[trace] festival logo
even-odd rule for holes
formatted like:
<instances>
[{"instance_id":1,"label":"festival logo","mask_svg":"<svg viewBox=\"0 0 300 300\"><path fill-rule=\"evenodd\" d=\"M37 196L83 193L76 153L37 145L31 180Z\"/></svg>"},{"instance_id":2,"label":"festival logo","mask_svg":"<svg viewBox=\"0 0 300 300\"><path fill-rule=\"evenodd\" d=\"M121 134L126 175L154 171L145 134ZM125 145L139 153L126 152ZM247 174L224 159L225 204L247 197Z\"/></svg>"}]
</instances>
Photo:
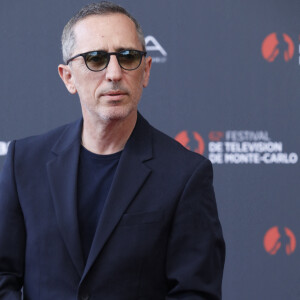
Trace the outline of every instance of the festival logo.
<instances>
[{"instance_id":1,"label":"festival logo","mask_svg":"<svg viewBox=\"0 0 300 300\"><path fill-rule=\"evenodd\" d=\"M246 130L229 130L225 131L212 131L208 133L207 153L206 154L213 164L296 164L298 161L298 154L294 152L287 152L284 148L284 143L281 141L274 141L270 136L268 131L260 130L256 131ZM204 154L205 146L205 141L199 133L195 131L191 134L184 130L176 135L175 139L187 148L201 154Z\"/></svg>"},{"instance_id":2,"label":"festival logo","mask_svg":"<svg viewBox=\"0 0 300 300\"><path fill-rule=\"evenodd\" d=\"M280 228L278 226L274 226L267 231L264 237L264 238L263 242L265 250L271 255L275 255L280 252L280 251L285 252L286 255L290 255L295 251L296 247L296 239L294 234L288 227Z\"/></svg>"},{"instance_id":3,"label":"festival logo","mask_svg":"<svg viewBox=\"0 0 300 300\"><path fill-rule=\"evenodd\" d=\"M278 57L282 57L283 60L287 62L291 60L294 54L295 48L294 44L290 36L285 33L281 34L278 34L274 32L270 34L263 40L263 41L261 49L262 51L262 57L269 62L274 62Z\"/></svg>"},{"instance_id":4,"label":"festival logo","mask_svg":"<svg viewBox=\"0 0 300 300\"><path fill-rule=\"evenodd\" d=\"M149 35L145 37L146 49L148 53L152 58L152 62L157 63L165 63L167 60L167 53L160 43L159 43L155 37Z\"/></svg>"},{"instance_id":5,"label":"festival logo","mask_svg":"<svg viewBox=\"0 0 300 300\"><path fill-rule=\"evenodd\" d=\"M294 152L284 152L283 142L279 141L273 141L270 136L268 131L232 130L228 130L223 133L221 132L210 132L209 137L210 141L208 145L209 154L208 157L213 163L224 164L262 164L260 163L269 164L296 164L298 161L298 155Z\"/></svg>"},{"instance_id":6,"label":"festival logo","mask_svg":"<svg viewBox=\"0 0 300 300\"><path fill-rule=\"evenodd\" d=\"M205 144L203 139L200 134L195 131L192 134L193 138L191 140L187 131L182 131L176 135L175 140L182 144L185 147L190 150L192 149L195 152L200 154L204 154L205 148ZM194 145L191 144L195 143L194 144Z\"/></svg>"}]
</instances>

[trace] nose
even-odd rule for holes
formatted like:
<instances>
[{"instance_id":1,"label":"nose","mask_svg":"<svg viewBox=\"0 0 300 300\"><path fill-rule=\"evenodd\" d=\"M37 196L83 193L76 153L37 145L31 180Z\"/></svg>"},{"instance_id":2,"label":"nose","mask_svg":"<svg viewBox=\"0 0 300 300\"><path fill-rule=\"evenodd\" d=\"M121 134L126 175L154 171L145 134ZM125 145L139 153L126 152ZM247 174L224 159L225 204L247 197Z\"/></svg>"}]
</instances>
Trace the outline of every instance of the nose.
<instances>
[{"instance_id":1,"label":"nose","mask_svg":"<svg viewBox=\"0 0 300 300\"><path fill-rule=\"evenodd\" d=\"M122 77L122 69L119 64L117 59L116 55L112 55L111 54L109 63L106 69L106 79L109 81L120 81Z\"/></svg>"}]
</instances>

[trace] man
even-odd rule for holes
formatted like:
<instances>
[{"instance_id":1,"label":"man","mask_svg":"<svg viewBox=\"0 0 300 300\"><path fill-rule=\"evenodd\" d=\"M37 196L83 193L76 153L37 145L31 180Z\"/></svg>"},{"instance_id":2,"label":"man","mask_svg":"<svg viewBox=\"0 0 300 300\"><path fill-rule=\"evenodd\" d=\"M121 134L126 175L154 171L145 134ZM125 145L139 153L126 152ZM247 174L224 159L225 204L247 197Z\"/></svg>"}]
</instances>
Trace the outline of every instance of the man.
<instances>
[{"instance_id":1,"label":"man","mask_svg":"<svg viewBox=\"0 0 300 300\"><path fill-rule=\"evenodd\" d=\"M212 183L212 170L210 162L203 157L187 150L170 138L155 129L138 113L137 108L144 87L148 85L152 58L146 56L144 39L139 25L124 9L111 3L104 2L86 6L66 24L62 38L63 55L66 64L58 67L59 74L70 93L79 95L83 119L74 123L66 125L43 135L12 142L0 178L0 298L6 300L21 299L21 289L24 299L37 300L105 299L110 300L210 299L214 300L221 299L221 285L224 260L224 243L218 218Z\"/></svg>"}]
</instances>

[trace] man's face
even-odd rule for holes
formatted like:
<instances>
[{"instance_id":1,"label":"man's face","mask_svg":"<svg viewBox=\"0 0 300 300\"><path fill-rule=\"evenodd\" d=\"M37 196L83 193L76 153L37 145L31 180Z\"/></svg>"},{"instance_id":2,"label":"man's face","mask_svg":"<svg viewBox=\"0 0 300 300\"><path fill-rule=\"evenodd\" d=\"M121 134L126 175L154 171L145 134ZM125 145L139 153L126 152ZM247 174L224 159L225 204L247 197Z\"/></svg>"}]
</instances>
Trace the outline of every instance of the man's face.
<instances>
[{"instance_id":1,"label":"man's face","mask_svg":"<svg viewBox=\"0 0 300 300\"><path fill-rule=\"evenodd\" d=\"M82 110L84 118L97 121L119 120L136 115L137 107L139 101L141 97L143 88L148 85L151 65L151 57L143 58L141 64L138 69L130 71L122 69L119 65L116 56L112 54L107 68L99 72L90 71L86 66L83 57L79 57L75 59L67 66L59 65L59 72L67 87L70 93L79 93ZM95 50L102 50L108 52L117 52L123 49L143 50L136 31L134 23L126 16L122 14L110 14L102 16L90 16L80 21L75 25L74 30L76 41L75 48L72 56L82 53Z\"/></svg>"}]
</instances>

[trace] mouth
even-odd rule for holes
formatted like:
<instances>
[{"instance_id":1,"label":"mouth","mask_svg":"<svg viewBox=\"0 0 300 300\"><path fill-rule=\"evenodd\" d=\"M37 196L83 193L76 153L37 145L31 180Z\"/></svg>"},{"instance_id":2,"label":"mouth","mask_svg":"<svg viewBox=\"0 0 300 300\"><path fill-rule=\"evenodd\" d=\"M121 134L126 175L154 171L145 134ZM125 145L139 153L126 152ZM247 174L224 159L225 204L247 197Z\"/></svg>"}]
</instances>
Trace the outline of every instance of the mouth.
<instances>
[{"instance_id":1,"label":"mouth","mask_svg":"<svg viewBox=\"0 0 300 300\"><path fill-rule=\"evenodd\" d=\"M110 90L112 91L108 91L102 94L105 96L111 96L119 95L123 95L127 94L123 91L119 90Z\"/></svg>"},{"instance_id":2,"label":"mouth","mask_svg":"<svg viewBox=\"0 0 300 300\"><path fill-rule=\"evenodd\" d=\"M109 101L119 101L123 99L127 94L126 92L119 90L110 90L112 91L108 91L102 94L103 97Z\"/></svg>"}]
</instances>

